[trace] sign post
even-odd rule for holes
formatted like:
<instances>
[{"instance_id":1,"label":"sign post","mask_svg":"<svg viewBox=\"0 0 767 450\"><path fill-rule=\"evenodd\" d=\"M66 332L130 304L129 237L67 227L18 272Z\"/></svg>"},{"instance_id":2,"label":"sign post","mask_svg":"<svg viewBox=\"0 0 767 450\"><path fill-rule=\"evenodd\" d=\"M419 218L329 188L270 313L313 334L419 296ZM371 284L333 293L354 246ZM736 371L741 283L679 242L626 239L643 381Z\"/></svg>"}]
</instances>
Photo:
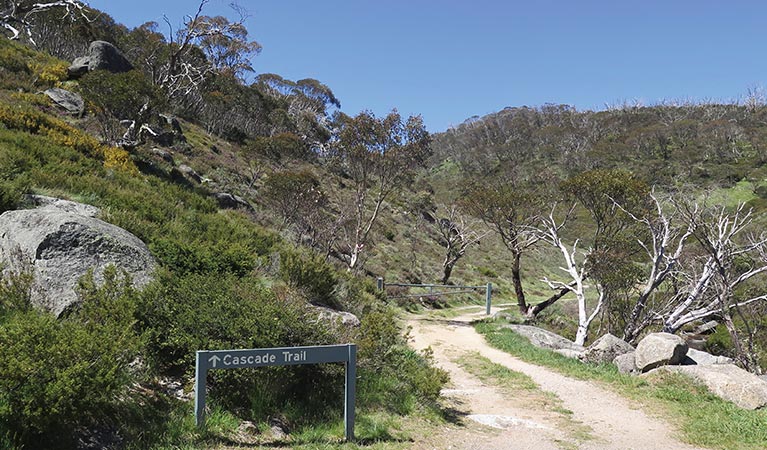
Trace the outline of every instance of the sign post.
<instances>
[{"instance_id":1,"label":"sign post","mask_svg":"<svg viewBox=\"0 0 767 450\"><path fill-rule=\"evenodd\" d=\"M195 390L195 420L197 426L201 426L205 419L206 385L208 370L245 368L273 366L345 362L345 394L344 407L345 437L347 441L354 441L355 400L356 390L356 344L351 344L338 345L254 349L203 351L196 351Z\"/></svg>"}]
</instances>

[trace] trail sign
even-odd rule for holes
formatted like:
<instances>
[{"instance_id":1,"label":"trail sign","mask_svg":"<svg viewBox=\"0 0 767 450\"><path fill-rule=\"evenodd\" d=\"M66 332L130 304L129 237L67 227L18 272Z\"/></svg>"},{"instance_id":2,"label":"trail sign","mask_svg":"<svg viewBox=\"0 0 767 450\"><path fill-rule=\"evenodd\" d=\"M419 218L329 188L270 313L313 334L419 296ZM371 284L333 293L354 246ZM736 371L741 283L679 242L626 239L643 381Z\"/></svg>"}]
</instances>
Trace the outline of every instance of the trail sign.
<instances>
[{"instance_id":1,"label":"trail sign","mask_svg":"<svg viewBox=\"0 0 767 450\"><path fill-rule=\"evenodd\" d=\"M352 441L354 436L356 374L356 344L351 344L338 345L251 349L200 351L196 351L195 396L195 415L196 423L199 427L204 423L205 417L207 371L215 369L231 369L286 365L298 365L341 362L345 362L345 399L344 408L345 436L347 441Z\"/></svg>"}]
</instances>

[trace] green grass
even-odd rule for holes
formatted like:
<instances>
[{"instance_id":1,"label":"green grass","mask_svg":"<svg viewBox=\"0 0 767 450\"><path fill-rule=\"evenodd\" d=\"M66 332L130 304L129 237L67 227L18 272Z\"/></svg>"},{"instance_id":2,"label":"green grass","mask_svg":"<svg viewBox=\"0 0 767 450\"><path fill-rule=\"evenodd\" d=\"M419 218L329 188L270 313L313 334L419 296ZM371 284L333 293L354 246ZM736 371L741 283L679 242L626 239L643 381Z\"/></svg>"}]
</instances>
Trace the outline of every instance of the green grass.
<instances>
[{"instance_id":1,"label":"green grass","mask_svg":"<svg viewBox=\"0 0 767 450\"><path fill-rule=\"evenodd\" d=\"M213 407L211 412L207 415L205 425L200 428L195 426L191 405L178 403L172 410L168 411L165 428L146 431L159 435L145 438L142 442L128 442L127 450L149 449L154 450L190 450L243 448L326 449L367 449L398 450L407 448L413 440L413 434L423 434L434 422L434 418L416 414L407 418L380 411L359 411L355 423L355 442L344 442L344 424L342 419L305 425L291 431L286 437L275 437L270 431L270 426L268 422L256 423L252 431L243 431L239 429L243 422L233 414L218 407Z\"/></svg>"},{"instance_id":2,"label":"green grass","mask_svg":"<svg viewBox=\"0 0 767 450\"><path fill-rule=\"evenodd\" d=\"M648 379L620 374L613 365L588 365L544 349L535 348L522 336L491 322L476 323L476 330L484 336L490 344L528 362L551 368L565 375L584 380L598 381L619 393L667 416L682 431L683 439L693 445L709 448L738 450L761 449L767 448L767 410L750 411L742 409L709 393L705 388L678 374L666 374Z\"/></svg>"}]
</instances>

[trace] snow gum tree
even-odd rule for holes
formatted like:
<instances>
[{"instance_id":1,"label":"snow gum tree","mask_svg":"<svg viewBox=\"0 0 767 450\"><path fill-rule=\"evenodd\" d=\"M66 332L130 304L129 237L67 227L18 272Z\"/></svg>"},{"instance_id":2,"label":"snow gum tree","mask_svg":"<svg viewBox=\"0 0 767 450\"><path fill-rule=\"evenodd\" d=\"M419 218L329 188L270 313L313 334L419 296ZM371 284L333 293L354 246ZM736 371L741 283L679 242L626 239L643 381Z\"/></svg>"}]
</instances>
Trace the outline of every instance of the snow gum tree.
<instances>
[{"instance_id":1,"label":"snow gum tree","mask_svg":"<svg viewBox=\"0 0 767 450\"><path fill-rule=\"evenodd\" d=\"M333 168L351 181L352 195L338 207L348 217L338 251L350 271L359 267L364 250L370 242L371 233L378 218L384 202L394 191L403 187L405 183L424 162L429 153L430 137L420 116L412 116L405 120L395 109L385 117L377 117L367 110L354 117L339 115L336 133L331 142L330 159Z\"/></svg>"}]
</instances>

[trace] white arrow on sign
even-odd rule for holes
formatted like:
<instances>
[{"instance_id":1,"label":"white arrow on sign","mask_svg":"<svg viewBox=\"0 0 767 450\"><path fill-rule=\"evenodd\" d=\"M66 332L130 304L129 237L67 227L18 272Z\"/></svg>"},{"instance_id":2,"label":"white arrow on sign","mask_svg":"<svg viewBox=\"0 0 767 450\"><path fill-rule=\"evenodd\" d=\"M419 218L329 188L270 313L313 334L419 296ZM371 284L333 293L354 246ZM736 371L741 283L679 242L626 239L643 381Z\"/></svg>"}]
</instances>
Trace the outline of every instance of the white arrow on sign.
<instances>
[{"instance_id":1,"label":"white arrow on sign","mask_svg":"<svg viewBox=\"0 0 767 450\"><path fill-rule=\"evenodd\" d=\"M212 363L212 367L215 368L217 364L218 361L220 361L220 359L218 356L214 355L210 358L209 357L209 362Z\"/></svg>"}]
</instances>

